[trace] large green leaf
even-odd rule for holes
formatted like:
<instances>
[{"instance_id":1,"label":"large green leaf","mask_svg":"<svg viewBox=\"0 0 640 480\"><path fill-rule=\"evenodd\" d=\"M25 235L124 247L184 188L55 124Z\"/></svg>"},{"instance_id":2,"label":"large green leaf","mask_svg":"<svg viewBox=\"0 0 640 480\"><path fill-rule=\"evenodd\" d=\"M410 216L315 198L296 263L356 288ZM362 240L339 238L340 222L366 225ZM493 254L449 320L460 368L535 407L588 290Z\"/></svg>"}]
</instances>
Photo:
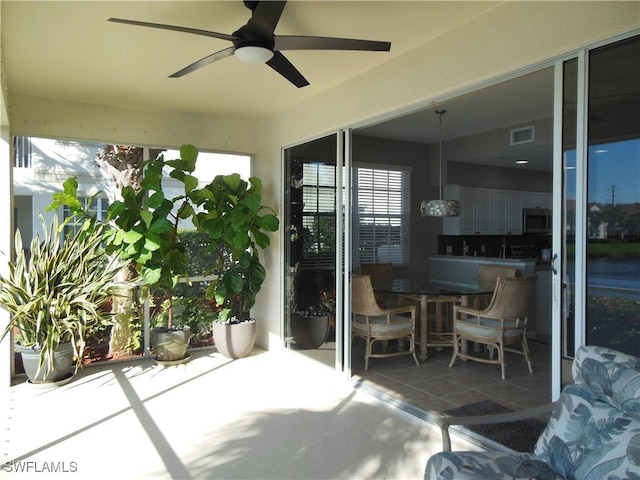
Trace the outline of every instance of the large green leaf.
<instances>
[{"instance_id":1,"label":"large green leaf","mask_svg":"<svg viewBox=\"0 0 640 480\"><path fill-rule=\"evenodd\" d=\"M263 249L267 248L270 244L270 240L268 236L262 232L258 230L253 230L253 233L254 239L256 243L259 247Z\"/></svg>"},{"instance_id":2,"label":"large green leaf","mask_svg":"<svg viewBox=\"0 0 640 480\"><path fill-rule=\"evenodd\" d=\"M137 231L133 230L130 230L125 232L124 231L123 240L125 243L130 245L135 243L142 239L144 235L141 233Z\"/></svg>"},{"instance_id":3,"label":"large green leaf","mask_svg":"<svg viewBox=\"0 0 640 480\"><path fill-rule=\"evenodd\" d=\"M153 232L149 231L145 236L144 249L149 250L147 251L153 252L159 250L162 246L163 242L162 237L158 235Z\"/></svg>"},{"instance_id":4,"label":"large green leaf","mask_svg":"<svg viewBox=\"0 0 640 480\"><path fill-rule=\"evenodd\" d=\"M252 187L257 193L261 194L262 192L262 180L257 177L250 177L249 182L252 186Z\"/></svg>"},{"instance_id":5,"label":"large green leaf","mask_svg":"<svg viewBox=\"0 0 640 480\"><path fill-rule=\"evenodd\" d=\"M161 191L157 191L152 194L147 200L147 204L149 208L154 209L160 207L165 200L164 193Z\"/></svg>"},{"instance_id":6,"label":"large green leaf","mask_svg":"<svg viewBox=\"0 0 640 480\"><path fill-rule=\"evenodd\" d=\"M217 304L220 305L224 305L227 299L227 290L224 282L223 281L219 281L216 286L215 291L214 297Z\"/></svg>"},{"instance_id":7,"label":"large green leaf","mask_svg":"<svg viewBox=\"0 0 640 480\"><path fill-rule=\"evenodd\" d=\"M153 218L153 216L152 212L148 211L141 211L140 214L141 219L144 223L148 229L150 225Z\"/></svg>"},{"instance_id":8,"label":"large green leaf","mask_svg":"<svg viewBox=\"0 0 640 480\"><path fill-rule=\"evenodd\" d=\"M165 218L159 218L154 221L149 230L157 234L160 234L172 231L174 227L171 221Z\"/></svg>"},{"instance_id":9,"label":"large green leaf","mask_svg":"<svg viewBox=\"0 0 640 480\"><path fill-rule=\"evenodd\" d=\"M180 167L183 162L182 163L180 160L170 161L166 163L174 168L170 173L169 175L177 180L181 182L183 182L186 175L182 169Z\"/></svg>"},{"instance_id":10,"label":"large green leaf","mask_svg":"<svg viewBox=\"0 0 640 480\"><path fill-rule=\"evenodd\" d=\"M241 203L248 208L252 215L256 215L260 209L261 205L261 195L255 191L250 194L244 197Z\"/></svg>"},{"instance_id":11,"label":"large green leaf","mask_svg":"<svg viewBox=\"0 0 640 480\"><path fill-rule=\"evenodd\" d=\"M83 206L79 199L77 197L78 182L76 177L72 177L63 182L63 192L57 192L52 195L53 199L52 203L45 208L47 212L59 209L64 206L68 206L73 211L82 210Z\"/></svg>"},{"instance_id":12,"label":"large green leaf","mask_svg":"<svg viewBox=\"0 0 640 480\"><path fill-rule=\"evenodd\" d=\"M179 218L182 219L186 219L191 217L194 216L195 212L192 206L188 203L184 203L182 207L180 209L178 213Z\"/></svg>"},{"instance_id":13,"label":"large green leaf","mask_svg":"<svg viewBox=\"0 0 640 480\"><path fill-rule=\"evenodd\" d=\"M224 276L223 280L229 294L238 294L242 292L244 286L242 277L240 273L232 271L228 271Z\"/></svg>"},{"instance_id":14,"label":"large green leaf","mask_svg":"<svg viewBox=\"0 0 640 480\"><path fill-rule=\"evenodd\" d=\"M233 193L238 194L240 189L246 182L242 179L240 175L236 173L223 176L223 181L225 185L229 188L230 194Z\"/></svg>"},{"instance_id":15,"label":"large green leaf","mask_svg":"<svg viewBox=\"0 0 640 480\"><path fill-rule=\"evenodd\" d=\"M188 144L183 144L180 148L180 155L181 159L187 163L187 168L185 168L186 171L191 172L195 171L198 154L198 150L195 146Z\"/></svg>"},{"instance_id":16,"label":"large green leaf","mask_svg":"<svg viewBox=\"0 0 640 480\"><path fill-rule=\"evenodd\" d=\"M143 268L142 273L141 271L144 281L152 285L156 284L160 280L162 272L162 268Z\"/></svg>"},{"instance_id":17,"label":"large green leaf","mask_svg":"<svg viewBox=\"0 0 640 480\"><path fill-rule=\"evenodd\" d=\"M189 268L189 263L187 255L181 251L177 248L172 248L168 253L165 258L165 263L173 272L181 274L187 273Z\"/></svg>"},{"instance_id":18,"label":"large green leaf","mask_svg":"<svg viewBox=\"0 0 640 480\"><path fill-rule=\"evenodd\" d=\"M255 222L263 229L267 231L273 232L278 230L279 226L279 220L275 214L266 214L266 215L256 218Z\"/></svg>"},{"instance_id":19,"label":"large green leaf","mask_svg":"<svg viewBox=\"0 0 640 480\"><path fill-rule=\"evenodd\" d=\"M192 191L198 187L199 181L197 177L190 175L186 175L184 178L184 188L185 194L189 194Z\"/></svg>"}]
</instances>

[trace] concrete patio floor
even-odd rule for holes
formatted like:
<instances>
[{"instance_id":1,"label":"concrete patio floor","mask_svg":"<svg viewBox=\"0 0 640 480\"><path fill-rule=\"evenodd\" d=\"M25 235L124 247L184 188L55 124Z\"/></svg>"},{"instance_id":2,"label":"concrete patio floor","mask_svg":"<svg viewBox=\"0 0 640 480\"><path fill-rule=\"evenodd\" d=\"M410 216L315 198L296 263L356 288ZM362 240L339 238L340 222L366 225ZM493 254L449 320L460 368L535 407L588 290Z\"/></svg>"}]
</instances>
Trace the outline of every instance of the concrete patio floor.
<instances>
[{"instance_id":1,"label":"concrete patio floor","mask_svg":"<svg viewBox=\"0 0 640 480\"><path fill-rule=\"evenodd\" d=\"M164 368L149 360L84 368L70 384L50 389L38 388L24 382L4 389L3 411L2 478L43 478L43 474L60 477L127 479L158 478L190 479L421 479L427 458L441 449L441 436L436 427L388 405L364 391L356 388L330 368L296 353L284 350L266 352L256 349L250 357L235 361L228 360L214 350L196 352L187 364ZM477 449L459 439L454 448Z\"/></svg>"}]
</instances>

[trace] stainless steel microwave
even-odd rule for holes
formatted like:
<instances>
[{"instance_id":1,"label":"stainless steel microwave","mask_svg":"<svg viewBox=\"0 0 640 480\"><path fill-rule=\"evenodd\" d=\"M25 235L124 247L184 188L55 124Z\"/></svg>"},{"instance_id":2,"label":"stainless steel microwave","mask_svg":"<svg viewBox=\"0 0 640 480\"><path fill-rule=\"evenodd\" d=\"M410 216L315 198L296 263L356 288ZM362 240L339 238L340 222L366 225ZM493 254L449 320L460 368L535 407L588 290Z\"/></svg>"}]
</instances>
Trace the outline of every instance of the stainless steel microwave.
<instances>
[{"instance_id":1,"label":"stainless steel microwave","mask_svg":"<svg viewBox=\"0 0 640 480\"><path fill-rule=\"evenodd\" d=\"M547 234L551 233L552 225L552 213L550 209L534 208L525 208L523 211L523 233L528 234Z\"/></svg>"}]
</instances>

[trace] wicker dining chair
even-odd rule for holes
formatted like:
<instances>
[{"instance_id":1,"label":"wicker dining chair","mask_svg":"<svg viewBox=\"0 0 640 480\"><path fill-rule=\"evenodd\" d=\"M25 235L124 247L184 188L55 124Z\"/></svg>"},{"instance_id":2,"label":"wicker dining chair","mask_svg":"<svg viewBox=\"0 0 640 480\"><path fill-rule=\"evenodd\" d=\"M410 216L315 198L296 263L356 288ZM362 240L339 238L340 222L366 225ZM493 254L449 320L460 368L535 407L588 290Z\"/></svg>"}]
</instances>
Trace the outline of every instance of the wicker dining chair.
<instances>
[{"instance_id":1,"label":"wicker dining chair","mask_svg":"<svg viewBox=\"0 0 640 480\"><path fill-rule=\"evenodd\" d=\"M517 269L514 267L510 267L480 264L476 279L478 286L483 290L491 290L492 293L496 286L497 279L499 276L506 277L516 277L517 273ZM476 297L474 308L478 309L487 307L491 296L489 295L481 295Z\"/></svg>"},{"instance_id":2,"label":"wicker dining chair","mask_svg":"<svg viewBox=\"0 0 640 480\"><path fill-rule=\"evenodd\" d=\"M365 370L368 370L369 358L376 357L382 358L400 355L412 355L417 365L420 365L415 353L416 306L412 304L393 308L381 308L376 301L370 276L366 275L353 275L352 280L352 338L356 336L364 339L366 343L365 358ZM409 344L408 350L399 350L390 353L386 351L387 341L396 340L407 340ZM373 346L375 342L383 342L383 348L382 353L373 353Z\"/></svg>"},{"instance_id":3,"label":"wicker dining chair","mask_svg":"<svg viewBox=\"0 0 640 480\"><path fill-rule=\"evenodd\" d=\"M372 285L375 287L382 286L390 286L393 281L393 263L367 263L365 264L360 264L360 274L370 276ZM386 308L388 299L388 295L386 295L382 292L375 292L376 301L381 308ZM398 303L396 298L396 304Z\"/></svg>"},{"instance_id":4,"label":"wicker dining chair","mask_svg":"<svg viewBox=\"0 0 640 480\"><path fill-rule=\"evenodd\" d=\"M525 356L530 373L532 373L532 367L526 335L526 330L529 311L534 294L536 280L535 276L514 278L508 277L498 277L495 291L488 308L481 310L454 305L454 323L453 330L454 350L450 364L451 368L457 358L501 365L502 379L505 380L505 351L521 354ZM464 353L460 343L465 340L487 345L491 353L490 358ZM506 346L521 344L522 350L513 349ZM498 360L493 359L493 349L498 350Z\"/></svg>"}]
</instances>

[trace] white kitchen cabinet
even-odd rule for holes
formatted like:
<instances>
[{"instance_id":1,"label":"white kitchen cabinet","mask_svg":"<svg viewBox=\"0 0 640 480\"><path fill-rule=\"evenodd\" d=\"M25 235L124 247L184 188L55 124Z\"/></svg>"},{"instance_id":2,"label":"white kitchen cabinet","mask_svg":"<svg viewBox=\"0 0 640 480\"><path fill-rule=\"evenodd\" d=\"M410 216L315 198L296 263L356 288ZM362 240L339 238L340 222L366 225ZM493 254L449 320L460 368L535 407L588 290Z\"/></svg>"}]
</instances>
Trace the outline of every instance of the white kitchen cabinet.
<instances>
[{"instance_id":1,"label":"white kitchen cabinet","mask_svg":"<svg viewBox=\"0 0 640 480\"><path fill-rule=\"evenodd\" d=\"M521 201L522 193L518 191L507 191L506 232L507 235L522 235L522 210Z\"/></svg>"},{"instance_id":2,"label":"white kitchen cabinet","mask_svg":"<svg viewBox=\"0 0 640 480\"><path fill-rule=\"evenodd\" d=\"M493 189L466 187L461 187L460 191L461 195L460 199L462 207L461 211L460 234L465 235L490 235L494 233L494 219L498 217L495 212L496 207L493 202L501 203L506 207L506 200L502 200L498 194L494 200L494 194L498 191ZM504 224L507 218L503 216L502 222L504 231L505 229Z\"/></svg>"},{"instance_id":3,"label":"white kitchen cabinet","mask_svg":"<svg viewBox=\"0 0 640 480\"><path fill-rule=\"evenodd\" d=\"M476 189L471 187L460 187L460 193L461 211L459 227L460 229L459 234L466 235L471 235L475 234L475 220L476 216L475 211L476 205Z\"/></svg>"},{"instance_id":4,"label":"white kitchen cabinet","mask_svg":"<svg viewBox=\"0 0 640 480\"><path fill-rule=\"evenodd\" d=\"M489 189L476 189L475 228L475 235L488 235L493 233L493 191Z\"/></svg>"},{"instance_id":5,"label":"white kitchen cabinet","mask_svg":"<svg viewBox=\"0 0 640 480\"><path fill-rule=\"evenodd\" d=\"M508 233L507 218L508 220L509 195L508 191L499 190L499 191L492 191L492 234L501 234L503 235Z\"/></svg>"},{"instance_id":6,"label":"white kitchen cabinet","mask_svg":"<svg viewBox=\"0 0 640 480\"><path fill-rule=\"evenodd\" d=\"M445 222L443 230L446 235L522 235L522 208L551 208L552 194L540 192L526 192L487 188L465 187L459 187L455 189L455 195L450 197L459 199L462 207L460 217Z\"/></svg>"},{"instance_id":7,"label":"white kitchen cabinet","mask_svg":"<svg viewBox=\"0 0 640 480\"><path fill-rule=\"evenodd\" d=\"M550 209L552 206L552 194L544 192L522 192L522 203L521 208L543 208Z\"/></svg>"}]
</instances>

